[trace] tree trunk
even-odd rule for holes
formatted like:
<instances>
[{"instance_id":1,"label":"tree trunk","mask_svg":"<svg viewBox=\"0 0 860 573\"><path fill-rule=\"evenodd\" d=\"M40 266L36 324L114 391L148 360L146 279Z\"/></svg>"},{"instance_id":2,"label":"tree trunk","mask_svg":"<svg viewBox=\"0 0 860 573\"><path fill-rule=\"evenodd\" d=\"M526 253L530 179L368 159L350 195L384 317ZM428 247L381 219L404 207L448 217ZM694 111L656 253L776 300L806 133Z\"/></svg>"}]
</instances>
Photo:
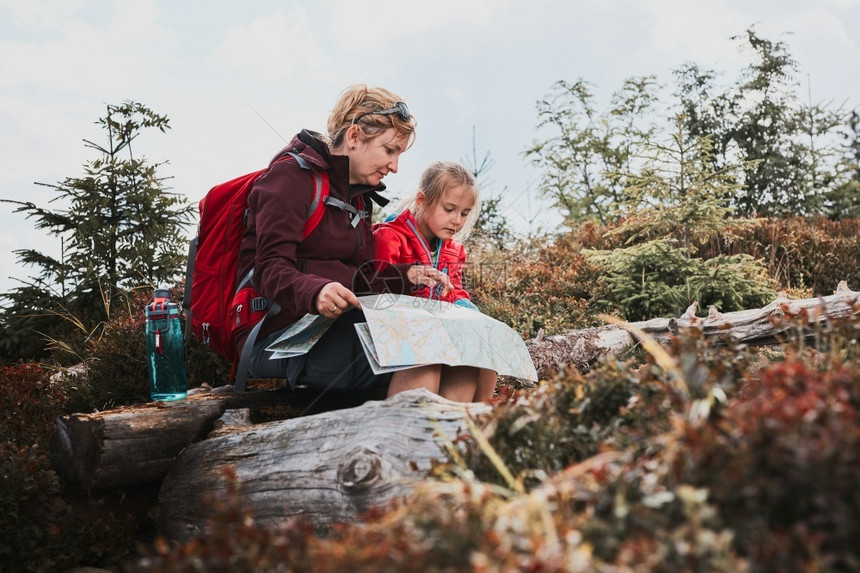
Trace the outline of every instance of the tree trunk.
<instances>
[{"instance_id":1,"label":"tree trunk","mask_svg":"<svg viewBox=\"0 0 860 573\"><path fill-rule=\"evenodd\" d=\"M155 402L88 414L75 414L59 417L49 446L53 467L70 484L88 490L101 490L157 482L163 479L174 458L187 446L206 437L216 420L228 409L248 408L251 419L256 422L293 418L302 414L353 406L382 395L350 392L330 392L320 396L319 392L301 389L295 391L287 389L259 392L234 393L231 385L211 390L192 390L186 399L169 402Z\"/></svg>"},{"instance_id":2,"label":"tree trunk","mask_svg":"<svg viewBox=\"0 0 860 573\"><path fill-rule=\"evenodd\" d=\"M725 344L731 341L748 345L765 345L778 343L778 339L801 320L808 325L834 319L860 315L860 293L849 289L844 280L838 286L835 295L807 299L791 300L781 296L763 308L719 314L712 306L707 317L695 317L696 304L691 305L680 318L661 318L621 325L611 325L574 331L569 333L547 337L540 336L525 342L541 379L549 378L566 364L574 365L583 372L600 357L609 353L621 353L633 347L638 342L630 330L637 329L662 342L668 341L670 336L693 327L702 329L703 335L715 344ZM792 323L783 319L789 316L796 316L797 320Z\"/></svg>"},{"instance_id":3,"label":"tree trunk","mask_svg":"<svg viewBox=\"0 0 860 573\"><path fill-rule=\"evenodd\" d=\"M204 533L212 501L228 499L231 486L230 471L234 472L242 500L251 511L257 523L273 526L295 517L307 518L321 529L336 520L354 520L373 507L383 506L410 491L412 483L425 477L434 459L442 459L444 443L455 438L466 426L465 417L488 411L490 405L455 403L422 389L403 392L388 400L368 402L356 408L271 423L220 429L208 439L191 445L175 460L162 485L157 512L158 531L169 539L183 541Z\"/></svg>"}]
</instances>

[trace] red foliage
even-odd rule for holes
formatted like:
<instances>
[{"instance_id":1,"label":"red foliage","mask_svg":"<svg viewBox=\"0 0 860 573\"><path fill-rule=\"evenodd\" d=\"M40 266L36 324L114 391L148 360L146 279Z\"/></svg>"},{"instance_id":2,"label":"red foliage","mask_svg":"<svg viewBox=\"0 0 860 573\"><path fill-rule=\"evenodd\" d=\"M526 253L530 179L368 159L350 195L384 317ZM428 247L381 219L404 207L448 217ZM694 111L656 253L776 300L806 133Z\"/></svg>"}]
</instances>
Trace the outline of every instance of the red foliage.
<instances>
[{"instance_id":1,"label":"red foliage","mask_svg":"<svg viewBox=\"0 0 860 573\"><path fill-rule=\"evenodd\" d=\"M50 382L50 372L37 363L2 367L0 378L0 440L9 440L23 446L35 444L46 445L53 427L53 422L56 416L62 413L63 407L68 401L68 396L63 386Z\"/></svg>"},{"instance_id":2,"label":"red foliage","mask_svg":"<svg viewBox=\"0 0 860 573\"><path fill-rule=\"evenodd\" d=\"M472 295L483 312L509 325L524 337L535 337L541 329L548 335L595 325L594 312L590 307L599 296L602 288L599 269L587 262L581 253L581 245L575 239L561 238L554 244L541 246L535 257L512 256L500 263L479 263L480 274L474 273Z\"/></svg>"},{"instance_id":3,"label":"red foliage","mask_svg":"<svg viewBox=\"0 0 860 573\"><path fill-rule=\"evenodd\" d=\"M795 217L783 219L766 219L756 228L735 231L739 238L713 247L729 254L746 253L767 262L769 275L778 281L783 288L794 288L809 289L815 294L829 295L833 293L839 281L846 280L854 289L860 282L860 219L847 219L836 221L820 218L808 218Z\"/></svg>"},{"instance_id":4,"label":"red foliage","mask_svg":"<svg viewBox=\"0 0 860 573\"><path fill-rule=\"evenodd\" d=\"M739 550L754 562L779 568L781 563L803 563L812 568L850 567L858 565L856 554L860 531L860 432L860 367L839 366L826 371L815 369L794 355L784 361L767 367L760 372L759 383L748 386L743 397L733 401L725 411L719 424L700 431L688 427L685 436L687 459L678 477L679 481L709 488L709 501L718 506L724 522L734 529Z\"/></svg>"}]
</instances>

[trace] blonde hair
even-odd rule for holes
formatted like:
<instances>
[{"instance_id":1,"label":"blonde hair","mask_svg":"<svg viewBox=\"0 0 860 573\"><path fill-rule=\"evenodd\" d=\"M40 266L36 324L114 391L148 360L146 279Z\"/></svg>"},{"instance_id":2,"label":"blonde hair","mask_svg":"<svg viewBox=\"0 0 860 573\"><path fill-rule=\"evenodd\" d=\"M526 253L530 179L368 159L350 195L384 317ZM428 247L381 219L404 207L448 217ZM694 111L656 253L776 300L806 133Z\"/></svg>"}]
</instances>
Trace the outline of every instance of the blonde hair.
<instances>
[{"instance_id":1,"label":"blonde hair","mask_svg":"<svg viewBox=\"0 0 860 573\"><path fill-rule=\"evenodd\" d=\"M333 149L340 148L343 144L347 130L353 125L357 127L362 141L368 142L386 130L393 127L402 136L408 137L410 147L414 141L417 122L413 116L404 121L398 114L379 115L371 113L391 108L403 99L382 87L369 88L363 84L357 84L348 87L342 92L329 116L327 125L328 135ZM363 115L359 123L355 119Z\"/></svg>"},{"instance_id":2,"label":"blonde hair","mask_svg":"<svg viewBox=\"0 0 860 573\"><path fill-rule=\"evenodd\" d=\"M455 236L456 241L464 242L469 236L478 217L480 209L480 198L476 178L466 167L459 163L452 161L437 161L432 163L425 169L420 177L418 191L402 203L401 210L407 208L411 210L415 217L422 217L421 212L425 209L431 208L440 201L446 189L456 186L462 186L471 192L474 199L474 204L461 229ZM424 196L423 205L419 207L417 200L418 192L423 192Z\"/></svg>"}]
</instances>

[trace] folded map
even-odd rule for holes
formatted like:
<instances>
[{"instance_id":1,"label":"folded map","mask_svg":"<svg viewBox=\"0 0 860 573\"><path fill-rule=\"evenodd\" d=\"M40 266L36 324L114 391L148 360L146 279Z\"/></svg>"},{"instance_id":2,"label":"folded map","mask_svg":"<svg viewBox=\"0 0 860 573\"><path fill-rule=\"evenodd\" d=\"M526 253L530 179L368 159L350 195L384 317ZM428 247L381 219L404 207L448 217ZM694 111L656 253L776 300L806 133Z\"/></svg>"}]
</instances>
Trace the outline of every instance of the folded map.
<instances>
[{"instance_id":1,"label":"folded map","mask_svg":"<svg viewBox=\"0 0 860 573\"><path fill-rule=\"evenodd\" d=\"M499 374L537 382L537 375L534 365L522 339L515 331L503 323L474 310L441 301L403 295L383 294L358 297L367 322L356 324L357 333L373 370L376 374L431 364L444 364L452 366L471 366L494 370ZM304 324L306 330L314 331L312 337L300 328L290 329L268 347L273 359L301 354L308 351L311 338L318 339L330 324L309 319Z\"/></svg>"}]
</instances>

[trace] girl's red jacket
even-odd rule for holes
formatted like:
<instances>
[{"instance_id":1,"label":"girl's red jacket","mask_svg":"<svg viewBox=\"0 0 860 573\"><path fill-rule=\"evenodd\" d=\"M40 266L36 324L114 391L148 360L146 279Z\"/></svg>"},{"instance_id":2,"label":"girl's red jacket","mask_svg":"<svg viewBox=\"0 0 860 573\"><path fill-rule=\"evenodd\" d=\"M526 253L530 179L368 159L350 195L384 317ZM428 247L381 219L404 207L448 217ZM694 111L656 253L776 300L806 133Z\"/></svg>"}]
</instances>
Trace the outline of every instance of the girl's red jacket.
<instances>
[{"instance_id":1,"label":"girl's red jacket","mask_svg":"<svg viewBox=\"0 0 860 573\"><path fill-rule=\"evenodd\" d=\"M439 296L440 288L423 287L410 293L414 296L437 299L453 303L459 300L465 302L470 300L470 296L463 288L463 275L466 262L466 252L462 244L453 240L441 241L437 254L434 256L431 248L421 235L412 213L409 209L405 209L393 220L373 225L374 257L377 271L382 271L392 264L406 263L433 266L448 275L454 288L445 296ZM470 302L463 306L472 306Z\"/></svg>"}]
</instances>

